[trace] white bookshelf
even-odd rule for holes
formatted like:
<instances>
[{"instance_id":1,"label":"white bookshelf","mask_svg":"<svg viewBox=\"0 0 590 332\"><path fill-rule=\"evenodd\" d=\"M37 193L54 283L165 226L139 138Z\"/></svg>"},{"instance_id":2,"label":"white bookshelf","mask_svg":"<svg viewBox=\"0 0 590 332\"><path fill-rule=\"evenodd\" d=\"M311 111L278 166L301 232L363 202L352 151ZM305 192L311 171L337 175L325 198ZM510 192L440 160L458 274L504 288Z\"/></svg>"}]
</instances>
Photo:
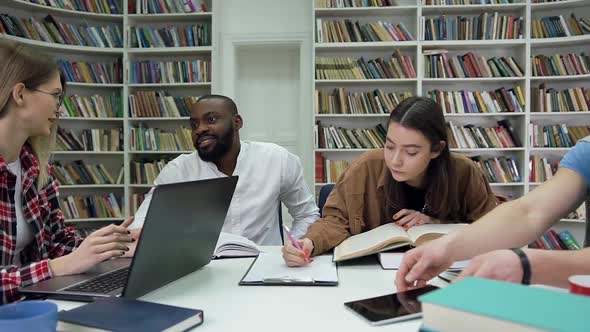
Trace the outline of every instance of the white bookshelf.
<instances>
[{"instance_id":1,"label":"white bookshelf","mask_svg":"<svg viewBox=\"0 0 590 332\"><path fill-rule=\"evenodd\" d=\"M328 91L338 88L356 92L367 91L380 88L385 92L399 92L410 91L417 95L426 95L428 91L437 89L445 91L468 90L494 90L501 87L511 88L519 86L525 95L525 113L445 114L447 121L460 124L493 125L500 119L509 119L523 146L518 148L484 149L451 149L471 156L493 157L510 156L517 161L522 182L513 183L491 183L492 191L517 198L539 185L530 181L529 161L532 156L539 155L560 159L568 152L569 148L533 148L529 139L529 126L530 122L551 124L560 123L589 125L590 121L589 112L538 113L531 109L531 88L543 83L560 89L590 85L590 75L568 76L533 77L529 58L537 54L550 54L588 51L590 35L576 36L561 38L531 39L531 19L544 16L565 15L574 12L578 18L590 16L590 0L573 0L541 4L534 4L524 0L513 0L514 4L494 5L476 5L432 6L422 5L422 0L401 0L396 2L399 6L382 8L315 8L315 1L312 9L314 26L313 33L316 42L316 20L339 20L348 19L352 21L367 22L382 20L394 23L402 21L413 35L415 41L388 43L379 42L347 43L314 43L313 54L313 69L315 74L315 56L347 56L357 58L362 54L367 59L375 55L391 54L398 47L403 54L412 56L417 78L413 79L353 80L315 80L313 90ZM523 39L494 40L422 41L423 32L422 18L442 15L453 16L457 15L474 16L485 12L516 15L524 17L525 34ZM522 77L464 78L439 79L425 77L423 50L447 49L450 54L462 54L475 50L486 57L512 55L526 74ZM379 123L386 125L389 114L317 114L314 102L313 123L321 121L322 125L331 125L349 128L369 128ZM320 152L326 159L350 161L369 149L316 149L313 153ZM561 222L569 227L581 226L580 220L565 220ZM317 192L326 183L313 183Z\"/></svg>"},{"instance_id":2,"label":"white bookshelf","mask_svg":"<svg viewBox=\"0 0 590 332\"><path fill-rule=\"evenodd\" d=\"M189 153L193 151L132 151L129 137L131 127L141 124L145 127L153 127L167 129L183 126L189 128L188 117L134 118L129 114L128 96L136 91L163 91L173 96L203 95L211 92L213 82L151 84L130 83L129 72L129 63L134 60L192 59L203 58L213 61L216 44L213 8L214 0L205 0L210 12L202 13L157 14L140 14L128 13L128 0L120 0L124 13L115 15L84 12L40 5L21 0L4 0L0 4L3 13L20 17L31 17L42 18L50 13L59 22L98 25L119 25L123 33L124 46L120 48L106 48L66 45L28 39L4 34L0 34L0 38L18 41L50 54L60 59L87 61L101 61L105 59L121 59L123 66L123 82L108 84L68 82L66 86L68 95L75 93L83 96L94 95L109 95L113 93L121 97L123 106L123 118L95 118L61 117L59 125L66 129L90 128L95 129L122 128L123 134L123 151L54 151L53 160L66 163L76 160L83 160L90 163L103 163L114 178L122 166L124 175L122 184L60 185L61 196L76 195L88 195L114 193L123 203L122 209L123 217L129 216L131 195L135 193L145 193L151 188L151 184L134 184L130 176L130 161L147 160L172 159L182 153ZM131 26L188 25L207 22L211 30L211 46L156 48L131 48L128 32ZM67 223L79 226L97 227L106 223L121 221L125 218L91 218L87 219L67 219Z\"/></svg>"}]
</instances>

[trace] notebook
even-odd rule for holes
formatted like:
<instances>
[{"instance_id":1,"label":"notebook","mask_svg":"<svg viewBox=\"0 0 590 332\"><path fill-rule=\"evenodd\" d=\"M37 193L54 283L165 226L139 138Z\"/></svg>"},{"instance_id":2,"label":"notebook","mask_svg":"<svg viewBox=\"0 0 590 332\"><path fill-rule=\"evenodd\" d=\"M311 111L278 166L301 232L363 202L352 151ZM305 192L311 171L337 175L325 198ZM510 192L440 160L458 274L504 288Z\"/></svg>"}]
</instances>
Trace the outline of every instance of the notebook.
<instances>
[{"instance_id":1,"label":"notebook","mask_svg":"<svg viewBox=\"0 0 590 332\"><path fill-rule=\"evenodd\" d=\"M313 262L306 266L300 267L288 267L281 254L275 253L260 253L254 261L238 285L306 285L333 286L338 284L338 277L337 268L330 255L315 256Z\"/></svg>"},{"instance_id":2,"label":"notebook","mask_svg":"<svg viewBox=\"0 0 590 332\"><path fill-rule=\"evenodd\" d=\"M254 257L258 255L263 250L258 246L252 241L242 236L237 235L229 233L221 232L214 251L213 258L240 257Z\"/></svg>"},{"instance_id":3,"label":"notebook","mask_svg":"<svg viewBox=\"0 0 590 332\"><path fill-rule=\"evenodd\" d=\"M417 299L422 302L423 316L423 323L426 328L439 331L571 331L588 331L589 323L588 314L590 310L590 297L570 294L552 290L493 280L473 277L469 277L442 289L427 294Z\"/></svg>"},{"instance_id":4,"label":"notebook","mask_svg":"<svg viewBox=\"0 0 590 332\"><path fill-rule=\"evenodd\" d=\"M185 331L203 323L203 310L185 308L119 297L111 298L99 299L95 302L67 311L61 311L58 315L59 321L57 331L81 330L86 331L113 331L117 332L138 331L147 332L154 331L163 331L168 332Z\"/></svg>"}]
</instances>

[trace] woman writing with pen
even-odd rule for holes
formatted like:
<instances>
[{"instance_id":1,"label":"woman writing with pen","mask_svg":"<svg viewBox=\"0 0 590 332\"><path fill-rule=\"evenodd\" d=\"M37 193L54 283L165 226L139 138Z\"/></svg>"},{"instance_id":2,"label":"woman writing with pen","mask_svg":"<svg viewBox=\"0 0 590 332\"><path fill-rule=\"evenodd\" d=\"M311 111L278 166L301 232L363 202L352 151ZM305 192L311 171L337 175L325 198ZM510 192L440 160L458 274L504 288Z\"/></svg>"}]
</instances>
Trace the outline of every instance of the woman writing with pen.
<instances>
[{"instance_id":1,"label":"woman writing with pen","mask_svg":"<svg viewBox=\"0 0 590 332\"><path fill-rule=\"evenodd\" d=\"M328 198L323 210L323 216L310 226L305 236L298 241L300 250L288 241L282 250L284 258L288 266L300 266L309 264L308 256L321 254L333 248L349 237L393 221L406 229L414 226L431 223L470 223L496 207L496 199L483 175L472 160L449 151L445 120L440 106L430 99L422 97L413 97L404 100L394 109L389 118L385 148L369 151L354 161L340 178Z\"/></svg>"}]
</instances>

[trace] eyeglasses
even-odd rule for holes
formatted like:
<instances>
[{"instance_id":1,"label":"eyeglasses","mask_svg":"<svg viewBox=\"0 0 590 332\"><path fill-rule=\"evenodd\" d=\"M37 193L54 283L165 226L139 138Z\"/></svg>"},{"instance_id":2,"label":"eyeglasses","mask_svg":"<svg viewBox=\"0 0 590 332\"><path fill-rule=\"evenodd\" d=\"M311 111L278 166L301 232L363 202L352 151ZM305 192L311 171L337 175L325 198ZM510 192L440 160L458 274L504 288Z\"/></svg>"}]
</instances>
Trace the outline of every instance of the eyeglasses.
<instances>
[{"instance_id":1,"label":"eyeglasses","mask_svg":"<svg viewBox=\"0 0 590 332\"><path fill-rule=\"evenodd\" d=\"M34 91L43 93L49 95L53 96L56 100L56 104L58 111L61 106L63 102L64 97L64 93L51 93L37 89L27 87L27 89Z\"/></svg>"}]
</instances>

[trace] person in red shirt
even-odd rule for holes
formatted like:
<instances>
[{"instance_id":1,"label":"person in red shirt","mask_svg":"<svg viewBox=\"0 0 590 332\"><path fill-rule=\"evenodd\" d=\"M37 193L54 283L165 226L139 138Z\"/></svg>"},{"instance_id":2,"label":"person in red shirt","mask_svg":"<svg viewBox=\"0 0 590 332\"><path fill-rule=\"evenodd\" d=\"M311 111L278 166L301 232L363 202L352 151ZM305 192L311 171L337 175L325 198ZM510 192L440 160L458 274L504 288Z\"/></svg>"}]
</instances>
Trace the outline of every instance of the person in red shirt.
<instances>
[{"instance_id":1,"label":"person in red shirt","mask_svg":"<svg viewBox=\"0 0 590 332\"><path fill-rule=\"evenodd\" d=\"M52 175L48 160L56 138L58 111L64 96L64 79L55 60L48 56L19 43L10 41L0 41L0 58L2 62L0 69L0 303L7 303L22 299L17 289L55 276L83 273L99 262L116 257L133 255L135 240L126 227L133 221L131 217L119 226L110 225L94 232L84 239L76 236L73 228L65 226L62 212L59 206L57 181Z\"/></svg>"}]
</instances>

